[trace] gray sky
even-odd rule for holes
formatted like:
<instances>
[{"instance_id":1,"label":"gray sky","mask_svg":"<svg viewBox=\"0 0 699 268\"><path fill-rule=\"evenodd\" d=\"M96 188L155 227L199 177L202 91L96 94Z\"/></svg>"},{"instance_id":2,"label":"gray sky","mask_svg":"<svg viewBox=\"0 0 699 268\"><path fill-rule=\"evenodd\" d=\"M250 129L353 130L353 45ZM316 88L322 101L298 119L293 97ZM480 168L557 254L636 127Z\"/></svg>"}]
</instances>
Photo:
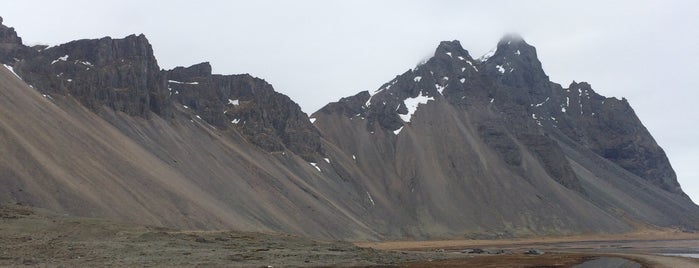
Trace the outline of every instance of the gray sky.
<instances>
[{"instance_id":1,"label":"gray sky","mask_svg":"<svg viewBox=\"0 0 699 268\"><path fill-rule=\"evenodd\" d=\"M553 81L566 86L573 80L589 82L598 93L608 96L626 97L646 126L666 151L684 189L695 201L699 201L699 144L699 112L696 106L699 95L696 80L699 76L699 1L448 1L367 1L154 1L132 0L102 1L87 0L77 1L0 0L0 14L7 25L15 27L26 43L54 45L76 39L107 36L121 37L134 33L144 33L152 43L161 67L166 69L210 61L216 74L250 73L273 84L276 90L290 96L309 114L327 103L363 90L373 90L432 54L439 41L458 39L475 58L494 47L504 33L517 32L536 47L544 68Z\"/></svg>"}]
</instances>

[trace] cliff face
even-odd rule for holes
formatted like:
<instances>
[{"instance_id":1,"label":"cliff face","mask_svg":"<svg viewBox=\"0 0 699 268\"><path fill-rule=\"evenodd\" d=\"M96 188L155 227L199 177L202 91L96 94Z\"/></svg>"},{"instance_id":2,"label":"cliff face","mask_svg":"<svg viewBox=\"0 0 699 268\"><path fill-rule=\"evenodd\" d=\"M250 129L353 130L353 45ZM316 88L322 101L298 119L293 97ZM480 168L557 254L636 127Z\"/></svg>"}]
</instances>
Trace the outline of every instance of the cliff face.
<instances>
[{"instance_id":1,"label":"cliff face","mask_svg":"<svg viewBox=\"0 0 699 268\"><path fill-rule=\"evenodd\" d=\"M175 101L201 115L204 120L217 127L225 130L231 128L238 130L252 143L269 152L281 152L287 149L312 162L317 162L323 155L319 134L299 105L286 96L275 91L272 86L263 80L246 74L240 75L212 75L210 63L201 63L187 68L179 67L167 72L169 90L172 97Z\"/></svg>"},{"instance_id":2,"label":"cliff face","mask_svg":"<svg viewBox=\"0 0 699 268\"><path fill-rule=\"evenodd\" d=\"M0 201L18 202L82 216L96 216L149 224L198 229L230 228L260 231L279 231L324 238L362 239L433 238L458 237L483 238L592 233L615 233L631 231L638 226L698 229L699 209L682 191L666 156L643 126L625 99L606 98L594 92L588 83L573 83L566 88L550 81L536 55L536 49L517 36L505 36L491 54L475 60L457 41L441 42L430 59L373 90L361 92L325 106L309 118L296 103L263 80L246 74L234 75L213 74L209 62L164 71L159 68L151 46L144 35L76 41L53 47L25 47L13 29L0 24L0 60L18 74L19 80L7 70L0 71L0 147L7 149L0 162Z\"/></svg>"},{"instance_id":3,"label":"cliff face","mask_svg":"<svg viewBox=\"0 0 699 268\"><path fill-rule=\"evenodd\" d=\"M106 38L90 40L79 40L53 47L28 48L23 45L12 28L2 27L0 31L0 49L5 49L3 55L13 60L5 61L29 84L46 94L70 95L95 112L100 112L104 107L133 116L148 118L153 114L165 118L172 118L174 105L183 105L210 124L223 129L236 128L246 136L250 142L269 152L281 152L287 149L293 151L309 161L319 161L323 155L318 132L298 105L286 96L275 91L272 86L263 80L247 75L213 75L209 63L203 63L186 68L180 67L168 71L160 70L149 42L144 35L133 35L120 39Z\"/></svg>"},{"instance_id":4,"label":"cliff face","mask_svg":"<svg viewBox=\"0 0 699 268\"><path fill-rule=\"evenodd\" d=\"M165 117L172 116L164 77L160 71L151 46L144 35L133 35L122 39L105 38L90 40L79 40L53 47L36 49L13 64L16 71L26 82L45 93L52 94L71 95L91 110L98 111L104 107L136 116L148 117L151 112Z\"/></svg>"}]
</instances>

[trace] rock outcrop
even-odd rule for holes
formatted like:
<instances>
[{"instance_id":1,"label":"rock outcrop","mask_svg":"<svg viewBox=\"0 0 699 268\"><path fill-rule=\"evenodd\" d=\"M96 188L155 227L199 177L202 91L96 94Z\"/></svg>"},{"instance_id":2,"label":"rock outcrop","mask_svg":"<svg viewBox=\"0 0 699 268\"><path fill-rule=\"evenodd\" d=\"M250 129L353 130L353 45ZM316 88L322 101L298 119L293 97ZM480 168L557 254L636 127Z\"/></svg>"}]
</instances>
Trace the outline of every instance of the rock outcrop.
<instances>
[{"instance_id":1,"label":"rock outcrop","mask_svg":"<svg viewBox=\"0 0 699 268\"><path fill-rule=\"evenodd\" d=\"M24 45L22 44L22 40L17 34L13 27L4 26L2 17L0 17L0 62L5 64L13 62L18 50L24 49Z\"/></svg>"},{"instance_id":2,"label":"rock outcrop","mask_svg":"<svg viewBox=\"0 0 699 268\"><path fill-rule=\"evenodd\" d=\"M185 68L179 67L167 72L169 90L173 100L193 111L210 124L224 130L231 128L238 130L252 143L269 152L282 152L287 149L297 154L308 161L318 162L324 154L321 145L319 132L311 123L307 115L301 110L300 106L285 95L276 92L270 84L263 80L246 74L238 75L212 75L210 63L202 63Z\"/></svg>"},{"instance_id":3,"label":"rock outcrop","mask_svg":"<svg viewBox=\"0 0 699 268\"><path fill-rule=\"evenodd\" d=\"M105 38L89 40L79 40L33 52L13 64L16 71L26 82L43 92L49 94L71 95L92 110L99 111L104 107L136 116L148 117L151 112L164 117L169 117L172 113L165 81L153 53L152 48L144 35L132 35L122 39Z\"/></svg>"}]
</instances>

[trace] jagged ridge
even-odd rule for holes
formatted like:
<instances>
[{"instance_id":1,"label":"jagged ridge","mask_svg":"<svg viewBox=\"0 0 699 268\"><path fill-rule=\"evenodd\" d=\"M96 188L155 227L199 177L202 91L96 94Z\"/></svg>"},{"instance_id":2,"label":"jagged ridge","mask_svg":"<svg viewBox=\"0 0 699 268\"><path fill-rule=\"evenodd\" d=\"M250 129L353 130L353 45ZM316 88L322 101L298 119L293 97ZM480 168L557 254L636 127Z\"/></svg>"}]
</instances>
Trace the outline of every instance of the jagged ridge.
<instances>
[{"instance_id":1,"label":"jagged ridge","mask_svg":"<svg viewBox=\"0 0 699 268\"><path fill-rule=\"evenodd\" d=\"M122 39L79 40L55 47L25 47L12 28L0 26L0 58L46 98L26 89L3 70L0 91L19 100L3 100L0 139L25 161L18 163L10 155L0 168L8 179L4 181L2 198L80 215L101 216L144 223L200 229L229 227L250 230L276 230L313 236L351 239L522 236L526 235L625 232L642 225L696 229L699 211L680 189L668 160L625 101L598 95L585 83L572 83L567 89L549 81L533 48L517 35L504 38L490 56L476 60L456 41L441 42L430 60L377 88L332 103L313 114L313 125L298 105L263 80L247 75L214 75L208 63L160 71L146 37L133 35ZM52 133L23 137L16 133ZM21 116L19 104L32 114ZM97 137L110 137L109 143Z\"/></svg>"}]
</instances>

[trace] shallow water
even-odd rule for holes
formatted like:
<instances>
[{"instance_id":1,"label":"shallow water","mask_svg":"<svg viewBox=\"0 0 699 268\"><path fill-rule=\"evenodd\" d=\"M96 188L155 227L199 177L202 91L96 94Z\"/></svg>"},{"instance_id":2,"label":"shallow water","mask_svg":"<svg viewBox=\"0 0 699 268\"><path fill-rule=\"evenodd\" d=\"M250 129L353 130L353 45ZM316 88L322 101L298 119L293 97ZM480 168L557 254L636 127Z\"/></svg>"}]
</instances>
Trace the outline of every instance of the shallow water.
<instances>
[{"instance_id":1,"label":"shallow water","mask_svg":"<svg viewBox=\"0 0 699 268\"><path fill-rule=\"evenodd\" d=\"M573 266L573 268L640 268L642 267L639 263L621 258L609 257L602 257L596 259L584 262L584 263Z\"/></svg>"},{"instance_id":2,"label":"shallow water","mask_svg":"<svg viewBox=\"0 0 699 268\"><path fill-rule=\"evenodd\" d=\"M678 256L683 257L698 258L699 260L699 253L666 253L661 255L672 256Z\"/></svg>"}]
</instances>

